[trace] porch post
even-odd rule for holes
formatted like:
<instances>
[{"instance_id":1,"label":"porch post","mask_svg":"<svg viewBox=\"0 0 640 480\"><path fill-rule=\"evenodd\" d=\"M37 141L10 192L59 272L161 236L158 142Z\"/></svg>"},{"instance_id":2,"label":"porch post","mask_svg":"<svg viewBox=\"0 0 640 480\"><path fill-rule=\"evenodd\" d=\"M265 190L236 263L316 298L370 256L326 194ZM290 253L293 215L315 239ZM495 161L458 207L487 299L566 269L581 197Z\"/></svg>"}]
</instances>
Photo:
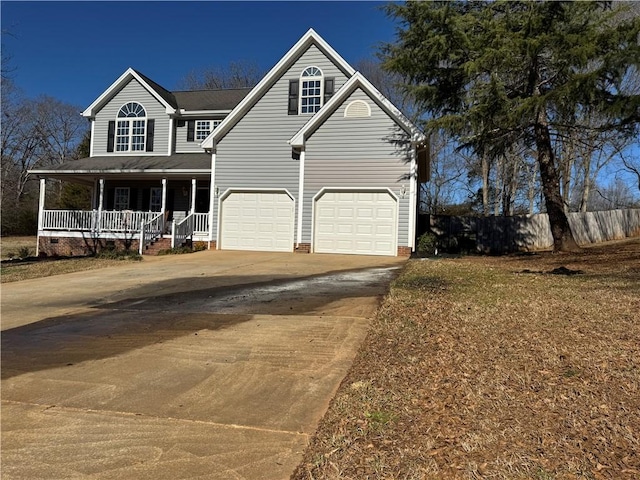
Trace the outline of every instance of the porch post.
<instances>
[{"instance_id":1,"label":"porch post","mask_svg":"<svg viewBox=\"0 0 640 480\"><path fill-rule=\"evenodd\" d=\"M196 193L197 186L197 182L195 178L192 178L191 183L191 203L190 214L194 215L195 211Z\"/></svg>"},{"instance_id":2,"label":"porch post","mask_svg":"<svg viewBox=\"0 0 640 480\"><path fill-rule=\"evenodd\" d=\"M104 178L99 178L99 187L98 210L98 216L96 224L96 230L100 231L101 227L102 214L104 203L104 185L105 181Z\"/></svg>"},{"instance_id":3,"label":"porch post","mask_svg":"<svg viewBox=\"0 0 640 480\"><path fill-rule=\"evenodd\" d=\"M46 179L42 178L40 180L39 200L38 221L37 234L36 253L36 257L40 256L39 255L39 243L40 233L43 227L43 212L45 205L46 181Z\"/></svg>"},{"instance_id":4,"label":"porch post","mask_svg":"<svg viewBox=\"0 0 640 480\"><path fill-rule=\"evenodd\" d=\"M164 214L166 210L167 187L167 179L163 177L162 182L162 201L161 212Z\"/></svg>"},{"instance_id":5,"label":"porch post","mask_svg":"<svg viewBox=\"0 0 640 480\"><path fill-rule=\"evenodd\" d=\"M215 172L216 154L214 150L212 153L211 173L209 193L209 205L208 220L209 234L208 249L211 249L211 243L213 240L213 214L215 197L216 193L215 180ZM216 250L220 246L216 244Z\"/></svg>"}]
</instances>

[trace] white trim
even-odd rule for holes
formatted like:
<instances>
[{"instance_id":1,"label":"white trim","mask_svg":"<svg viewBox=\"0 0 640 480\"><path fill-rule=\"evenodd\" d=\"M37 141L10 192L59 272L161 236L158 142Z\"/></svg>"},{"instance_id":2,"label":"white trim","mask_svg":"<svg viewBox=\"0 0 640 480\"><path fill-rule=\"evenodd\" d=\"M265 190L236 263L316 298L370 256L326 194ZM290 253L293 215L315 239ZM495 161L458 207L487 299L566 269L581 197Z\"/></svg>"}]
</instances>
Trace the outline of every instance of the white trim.
<instances>
[{"instance_id":1,"label":"white trim","mask_svg":"<svg viewBox=\"0 0 640 480\"><path fill-rule=\"evenodd\" d=\"M182 117L200 116L221 115L227 115L232 112L232 109L216 110L190 110L180 109L179 112Z\"/></svg>"},{"instance_id":2,"label":"white trim","mask_svg":"<svg viewBox=\"0 0 640 480\"><path fill-rule=\"evenodd\" d=\"M215 204L215 174L216 156L216 152L212 153L210 176L209 199L209 228L208 249L211 249L211 243L213 240L213 212ZM218 249L218 244L216 244L216 249Z\"/></svg>"},{"instance_id":3,"label":"white trim","mask_svg":"<svg viewBox=\"0 0 640 480\"><path fill-rule=\"evenodd\" d=\"M90 238L113 239L131 239L135 240L139 238L139 231L125 232L121 232L101 231L97 232L81 231L53 230L43 230L40 235L41 237L76 238Z\"/></svg>"},{"instance_id":4,"label":"white trim","mask_svg":"<svg viewBox=\"0 0 640 480\"><path fill-rule=\"evenodd\" d=\"M92 119L90 121L91 125L91 129L90 148L90 157L94 157L94 149L95 129L95 121L96 120Z\"/></svg>"},{"instance_id":5,"label":"white trim","mask_svg":"<svg viewBox=\"0 0 640 480\"><path fill-rule=\"evenodd\" d=\"M177 174L183 175L198 174L206 174L210 173L211 169L115 169L111 170L33 170L29 171L29 174L34 175L52 175L61 174L65 175L84 174L104 174L102 175L129 173Z\"/></svg>"},{"instance_id":6,"label":"white trim","mask_svg":"<svg viewBox=\"0 0 640 480\"><path fill-rule=\"evenodd\" d=\"M197 181L194 177L191 180L191 197L190 214L196 213L195 212L195 206L197 187Z\"/></svg>"},{"instance_id":7,"label":"white trim","mask_svg":"<svg viewBox=\"0 0 640 480\"><path fill-rule=\"evenodd\" d=\"M309 134L312 134L355 90L359 87L402 128L412 137L411 139L413 143L425 140L424 135L389 101L359 72L356 72L320 110L287 142L294 147L303 147Z\"/></svg>"},{"instance_id":8,"label":"white trim","mask_svg":"<svg viewBox=\"0 0 640 480\"><path fill-rule=\"evenodd\" d=\"M169 122L169 135L167 151L167 155L170 157L173 149L173 146L176 140L176 133L174 129L174 117L170 117Z\"/></svg>"},{"instance_id":9,"label":"white trim","mask_svg":"<svg viewBox=\"0 0 640 480\"><path fill-rule=\"evenodd\" d=\"M167 114L175 114L176 109L171 106L150 85L140 77L140 75L131 68L129 68L104 92L86 109L82 112L82 116L91 118L95 117L97 110L113 96L118 91L127 83L132 79L136 79L149 93L164 106Z\"/></svg>"},{"instance_id":10,"label":"white trim","mask_svg":"<svg viewBox=\"0 0 640 480\"><path fill-rule=\"evenodd\" d=\"M296 247L298 247L302 241L302 225L303 221L304 199L304 184L305 162L305 152L303 149L300 153L299 166L299 174L298 197L297 206L298 210L297 215L297 228Z\"/></svg>"},{"instance_id":11,"label":"white trim","mask_svg":"<svg viewBox=\"0 0 640 480\"><path fill-rule=\"evenodd\" d=\"M417 168L416 149L412 148L410 153L411 157L410 170L409 206L408 227L408 236L407 245L415 252L416 226L417 204Z\"/></svg>"},{"instance_id":12,"label":"white trim","mask_svg":"<svg viewBox=\"0 0 640 480\"><path fill-rule=\"evenodd\" d=\"M224 200L233 193L284 193L288 195L294 203L294 210L296 199L286 188L270 188L238 187L229 187L219 196L217 213L216 232L216 249L221 250L221 219L222 205ZM295 210L292 220L292 231L295 235L294 229L295 215Z\"/></svg>"},{"instance_id":13,"label":"white trim","mask_svg":"<svg viewBox=\"0 0 640 480\"><path fill-rule=\"evenodd\" d=\"M162 199L161 212L163 215L166 211L167 188L167 179L163 177L161 181L162 185Z\"/></svg>"},{"instance_id":14,"label":"white trim","mask_svg":"<svg viewBox=\"0 0 640 480\"><path fill-rule=\"evenodd\" d=\"M274 81L283 74L291 61L311 45L315 43L335 64L349 76L353 75L355 71L333 48L312 29L309 29L305 34L280 60L233 110L224 120L201 144L202 148L213 148L214 141L216 141L225 135L248 111L258 99L262 97L271 86ZM282 106L286 109L286 104Z\"/></svg>"},{"instance_id":15,"label":"white trim","mask_svg":"<svg viewBox=\"0 0 640 480\"><path fill-rule=\"evenodd\" d=\"M324 186L312 198L311 232L310 247L310 253L315 253L315 208L317 200L326 192L337 191L368 192L387 192L393 197L396 202L395 241L395 256L397 256L399 226L400 210L400 198L388 187L328 187Z\"/></svg>"}]
</instances>

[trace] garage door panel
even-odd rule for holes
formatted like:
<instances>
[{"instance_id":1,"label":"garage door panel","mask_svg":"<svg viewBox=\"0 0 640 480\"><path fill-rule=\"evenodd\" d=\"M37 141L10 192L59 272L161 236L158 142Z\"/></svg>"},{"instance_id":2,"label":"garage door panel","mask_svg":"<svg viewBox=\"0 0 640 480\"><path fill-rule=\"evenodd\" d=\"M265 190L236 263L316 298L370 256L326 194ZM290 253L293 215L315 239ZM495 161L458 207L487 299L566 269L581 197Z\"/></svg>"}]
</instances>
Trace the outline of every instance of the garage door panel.
<instances>
[{"instance_id":1,"label":"garage door panel","mask_svg":"<svg viewBox=\"0 0 640 480\"><path fill-rule=\"evenodd\" d=\"M233 249L263 251L293 251L293 229L294 203L290 196L283 192L231 192L221 203L220 249Z\"/></svg>"},{"instance_id":2,"label":"garage door panel","mask_svg":"<svg viewBox=\"0 0 640 480\"><path fill-rule=\"evenodd\" d=\"M366 191L328 191L316 200L315 208L314 237L314 251L321 253L347 253L381 255L396 255L397 215L397 203L390 193L385 191L378 192Z\"/></svg>"}]
</instances>

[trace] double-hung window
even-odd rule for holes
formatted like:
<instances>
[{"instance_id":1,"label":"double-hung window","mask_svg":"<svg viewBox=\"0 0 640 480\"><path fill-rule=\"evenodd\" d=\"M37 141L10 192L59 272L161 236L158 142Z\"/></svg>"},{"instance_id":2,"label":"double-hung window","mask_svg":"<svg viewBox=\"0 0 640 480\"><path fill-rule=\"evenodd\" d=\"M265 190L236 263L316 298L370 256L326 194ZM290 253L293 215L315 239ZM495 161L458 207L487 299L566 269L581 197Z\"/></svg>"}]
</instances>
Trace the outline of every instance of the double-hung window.
<instances>
[{"instance_id":1,"label":"double-hung window","mask_svg":"<svg viewBox=\"0 0 640 480\"><path fill-rule=\"evenodd\" d=\"M211 120L197 120L195 123L195 138L197 141L201 141L207 138L211 131Z\"/></svg>"},{"instance_id":2,"label":"double-hung window","mask_svg":"<svg viewBox=\"0 0 640 480\"><path fill-rule=\"evenodd\" d=\"M114 191L114 210L120 211L129 209L130 189L129 187L116 187Z\"/></svg>"},{"instance_id":3,"label":"double-hung window","mask_svg":"<svg viewBox=\"0 0 640 480\"><path fill-rule=\"evenodd\" d=\"M115 142L116 152L128 152L145 151L146 125L147 122L145 109L139 103L133 102L129 102L122 106L118 113L116 123Z\"/></svg>"},{"instance_id":4,"label":"double-hung window","mask_svg":"<svg viewBox=\"0 0 640 480\"><path fill-rule=\"evenodd\" d=\"M162 207L162 188L158 187L154 187L150 189L150 202L149 209L153 212L157 212L161 211Z\"/></svg>"},{"instance_id":5,"label":"double-hung window","mask_svg":"<svg viewBox=\"0 0 640 480\"><path fill-rule=\"evenodd\" d=\"M300 113L316 113L322 107L323 93L323 72L317 67L313 66L305 69L302 73L300 81Z\"/></svg>"}]
</instances>

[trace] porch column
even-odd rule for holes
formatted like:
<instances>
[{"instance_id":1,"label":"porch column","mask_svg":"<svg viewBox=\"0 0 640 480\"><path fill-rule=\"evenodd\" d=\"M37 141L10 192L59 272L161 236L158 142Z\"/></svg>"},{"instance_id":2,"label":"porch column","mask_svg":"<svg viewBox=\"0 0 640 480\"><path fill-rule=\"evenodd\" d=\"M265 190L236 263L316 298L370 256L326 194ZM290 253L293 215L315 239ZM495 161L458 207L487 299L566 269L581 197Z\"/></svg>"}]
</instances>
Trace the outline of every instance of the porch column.
<instances>
[{"instance_id":1,"label":"porch column","mask_svg":"<svg viewBox=\"0 0 640 480\"><path fill-rule=\"evenodd\" d=\"M166 208L167 188L167 179L163 177L162 182L162 201L161 212L164 214L166 212Z\"/></svg>"},{"instance_id":2,"label":"porch column","mask_svg":"<svg viewBox=\"0 0 640 480\"><path fill-rule=\"evenodd\" d=\"M212 155L211 172L209 194L209 210L208 214L209 224L209 234L208 249L211 249L211 243L213 240L213 214L215 197L216 193L215 180L215 174L216 154L213 150ZM219 245L216 244L216 249L219 249Z\"/></svg>"},{"instance_id":3,"label":"porch column","mask_svg":"<svg viewBox=\"0 0 640 480\"><path fill-rule=\"evenodd\" d=\"M197 186L197 180L194 178L192 178L191 183L191 203L190 214L194 215L195 211L196 194Z\"/></svg>"},{"instance_id":4,"label":"porch column","mask_svg":"<svg viewBox=\"0 0 640 480\"><path fill-rule=\"evenodd\" d=\"M43 227L43 212L45 205L46 181L46 179L42 178L40 180L39 202L38 219L37 235L36 252L36 257L40 256L39 255L39 243L40 233Z\"/></svg>"},{"instance_id":5,"label":"porch column","mask_svg":"<svg viewBox=\"0 0 640 480\"><path fill-rule=\"evenodd\" d=\"M101 227L102 214L104 203L104 185L105 181L104 178L99 178L99 187L98 210L98 214L96 224L96 230L100 231Z\"/></svg>"}]
</instances>

